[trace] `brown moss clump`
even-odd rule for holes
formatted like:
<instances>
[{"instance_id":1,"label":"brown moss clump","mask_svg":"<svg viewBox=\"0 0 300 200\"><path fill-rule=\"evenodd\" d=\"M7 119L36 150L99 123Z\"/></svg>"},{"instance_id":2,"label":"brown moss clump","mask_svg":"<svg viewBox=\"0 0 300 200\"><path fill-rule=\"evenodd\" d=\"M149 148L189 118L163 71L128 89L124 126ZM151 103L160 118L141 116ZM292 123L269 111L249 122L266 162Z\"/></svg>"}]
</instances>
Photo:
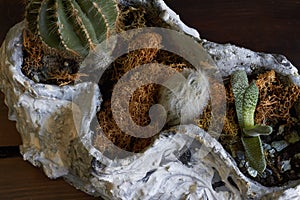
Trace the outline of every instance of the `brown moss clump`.
<instances>
[{"instance_id":1,"label":"brown moss clump","mask_svg":"<svg viewBox=\"0 0 300 200\"><path fill-rule=\"evenodd\" d=\"M295 103L298 99L300 93L300 89L296 85L292 84L284 85L275 74L275 71L272 70L258 76L256 84L259 89L259 101L257 107L256 106L255 121L257 123L265 123L270 125L274 125L278 123L285 124L290 124L294 122L293 115L291 115L291 110Z\"/></svg>"},{"instance_id":2,"label":"brown moss clump","mask_svg":"<svg viewBox=\"0 0 300 200\"><path fill-rule=\"evenodd\" d=\"M145 16L146 14L146 10L143 8L142 7L138 8L129 6L130 7L124 7L120 8L121 11L118 17L118 21L116 25L119 32L124 31L126 31L135 28L142 28L146 26L146 20Z\"/></svg>"},{"instance_id":3,"label":"brown moss clump","mask_svg":"<svg viewBox=\"0 0 300 200\"><path fill-rule=\"evenodd\" d=\"M26 75L30 76L31 72L31 67L34 66L34 68L39 69L41 69L43 65L42 66L43 50L42 43L39 39L35 37L28 31L24 30L23 33L23 48L25 53L22 70Z\"/></svg>"},{"instance_id":4,"label":"brown moss clump","mask_svg":"<svg viewBox=\"0 0 300 200\"><path fill-rule=\"evenodd\" d=\"M226 100L220 97L219 100L214 100L215 106L224 104L218 101L222 101L226 101L226 107L225 116L219 115L214 115L211 109L211 104L210 102L200 117L200 119L196 121L198 126L206 131L209 131L209 127L210 129L219 131L216 133L211 133L213 137L218 137L220 141L223 145L226 150L234 155L238 148L242 147L240 143L239 131L239 127L237 123L237 118L234 105L234 101L233 94L231 88L231 86L228 82L226 85L225 83ZM223 125L223 127L211 127L211 116L215 116L216 125L219 126ZM217 94L218 90L220 93L220 87L213 88ZM214 107L217 112L218 108ZM217 123L222 121L224 123Z\"/></svg>"},{"instance_id":5,"label":"brown moss clump","mask_svg":"<svg viewBox=\"0 0 300 200\"><path fill-rule=\"evenodd\" d=\"M225 84L225 91L221 91L224 90L217 84L215 84L211 86L212 88L211 90L215 92L214 97L214 108L215 112L221 112L219 113L214 114L213 115L211 107L212 107L211 102L211 100L208 105L202 114L197 122L198 126L206 131L208 131L209 128L211 124L211 120L212 114L215 118L215 121L218 126L223 125L223 127L212 127L213 130L217 130L222 131L221 136L220 134L221 139L231 140L233 138L237 136L239 128L238 128L234 106L234 102L233 95L231 89L230 84ZM226 111L225 116L222 116L223 113L219 110L221 109L225 109L225 108L221 108L221 107L224 103L220 101L226 101L226 106ZM226 99L223 98L222 92L226 92ZM217 123L219 122L223 121L222 122L224 123ZM220 95L217 94L219 93Z\"/></svg>"},{"instance_id":6,"label":"brown moss clump","mask_svg":"<svg viewBox=\"0 0 300 200\"><path fill-rule=\"evenodd\" d=\"M77 73L79 68L78 64L79 60L73 56L69 54L56 51L57 50L50 49L43 44L40 39L29 32L29 31L25 30L23 32L23 51L24 55L22 68L22 72L27 76L33 80L40 83L55 84L60 86L72 83L78 78L83 75Z\"/></svg>"},{"instance_id":7,"label":"brown moss clump","mask_svg":"<svg viewBox=\"0 0 300 200\"><path fill-rule=\"evenodd\" d=\"M212 100L211 98L206 107L198 120L196 120L198 126L206 131L207 131L215 136L218 136L217 134L221 131L223 127L223 123L226 118L226 116L224 116L224 112L226 108L224 108L226 100L224 95L225 91L223 86L219 83L211 79L209 79L210 83L210 94L213 99Z\"/></svg>"},{"instance_id":8,"label":"brown moss clump","mask_svg":"<svg viewBox=\"0 0 300 200\"><path fill-rule=\"evenodd\" d=\"M129 53L118 58L112 65L103 75L99 83L99 86L103 95L103 102L98 117L100 125L93 144L101 150L106 152L113 151L112 145L115 145L120 148L132 152L140 152L146 149L152 143L155 136L148 137L150 133L144 132L136 133L130 131L135 131L135 125L144 127L149 125L150 123L149 111L152 105L156 104L158 101L158 91L160 86L151 82L149 78L154 77L158 77L162 79L167 75L162 68L146 68L140 67L147 63L158 64L172 63L172 67L178 71L189 64L183 64L184 61L176 55L160 50L162 37L156 33L138 33L133 40L128 43L128 49ZM123 107L129 106L129 115L122 110L118 110L118 116L123 116L124 118L121 124L117 124L114 119L111 106L112 93L115 88L117 83L123 78L125 74L133 69L139 72L132 75L129 80L121 83L123 89L117 93L118 98L113 104ZM124 133L119 126L128 127L129 132ZM125 100L129 93L132 93L129 102ZM154 48L139 49L141 46L149 46ZM133 92L131 92L132 88L136 88L137 85L142 85ZM131 136L130 134L139 134L140 137ZM150 84L143 85L142 84L149 80ZM158 124L154 124L151 128L155 128ZM131 123L130 118L133 120L134 124ZM107 141L113 142L109 144Z\"/></svg>"},{"instance_id":9,"label":"brown moss clump","mask_svg":"<svg viewBox=\"0 0 300 200\"><path fill-rule=\"evenodd\" d=\"M238 135L239 131L239 127L235 108L235 104L233 92L230 83L226 83L228 84L225 84L226 94L226 101L227 103L226 114L224 122L224 126L223 131L220 138L228 141L232 140L236 141L237 140L233 138L236 138Z\"/></svg>"},{"instance_id":10,"label":"brown moss clump","mask_svg":"<svg viewBox=\"0 0 300 200\"><path fill-rule=\"evenodd\" d=\"M200 115L199 119L196 120L197 125L201 128L206 131L208 131L210 124L212 115L211 110L211 104L209 101L209 103L206 107L201 115Z\"/></svg>"},{"instance_id":11,"label":"brown moss clump","mask_svg":"<svg viewBox=\"0 0 300 200\"><path fill-rule=\"evenodd\" d=\"M171 27L160 17L161 11L158 9L151 9L143 7L144 6L135 5L135 7L131 6L125 6L119 5L120 13L119 18L118 27L123 30L129 30L134 28L151 27L157 27L157 26L166 28Z\"/></svg>"},{"instance_id":12,"label":"brown moss clump","mask_svg":"<svg viewBox=\"0 0 300 200\"><path fill-rule=\"evenodd\" d=\"M157 48L149 49L144 49L130 52L126 55L119 58L112 65L111 69L107 70L103 76L105 78L99 81L100 89L103 89L103 105L98 115L99 122L101 127L98 131L98 136L96 137L95 144L102 151L110 149L110 144L107 144L103 137L105 137L115 145L125 150L136 152L140 151L151 144L153 138L137 138L123 132L115 121L113 117L111 106L111 96L115 85L123 75L136 67L153 61L158 51L159 46L161 42L161 38L156 34L152 34L147 34L148 40L157 44ZM130 102L125 102L127 91L132 88L135 88L135 85L127 85L127 90L124 85L123 92L125 93L118 94L119 102L113 102L117 104L126 104L124 106L129 103L129 109L132 119L137 125L146 126L149 122L148 111L156 100L155 94L157 94L157 86L150 84L138 89L134 92ZM141 39L145 38L146 36L141 36L129 44L129 47L136 44ZM124 119L123 124L130 129L130 123L129 119ZM127 113L119 113L120 116L127 116ZM147 42L147 39L142 41ZM133 84L136 81L132 81Z\"/></svg>"},{"instance_id":13,"label":"brown moss clump","mask_svg":"<svg viewBox=\"0 0 300 200\"><path fill-rule=\"evenodd\" d=\"M223 133L222 137L230 137L230 139L235 137L238 136L239 128L239 127L236 122L237 120L236 114L234 109L228 109L228 111L226 113L226 117L225 117Z\"/></svg>"}]
</instances>

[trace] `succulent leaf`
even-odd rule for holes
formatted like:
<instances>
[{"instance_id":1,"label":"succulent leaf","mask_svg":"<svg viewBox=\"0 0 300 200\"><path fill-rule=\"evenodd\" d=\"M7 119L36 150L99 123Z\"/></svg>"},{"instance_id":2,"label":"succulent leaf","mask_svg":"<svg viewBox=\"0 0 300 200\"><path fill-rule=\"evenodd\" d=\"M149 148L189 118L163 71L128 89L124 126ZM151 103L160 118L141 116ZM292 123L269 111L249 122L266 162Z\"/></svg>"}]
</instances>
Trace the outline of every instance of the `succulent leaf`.
<instances>
[{"instance_id":1,"label":"succulent leaf","mask_svg":"<svg viewBox=\"0 0 300 200\"><path fill-rule=\"evenodd\" d=\"M245 71L240 70L233 73L231 79L231 83L234 96L235 100L236 111L238 119L239 124L242 130L242 135L241 139L245 150L246 158L248 161L250 166L261 174L265 170L266 166L266 161L264 155L262 144L261 140L259 136L262 135L267 135L272 133L272 127L264 125L254 125L254 115L259 95L259 91L254 81L249 86L247 75Z\"/></svg>"},{"instance_id":2,"label":"succulent leaf","mask_svg":"<svg viewBox=\"0 0 300 200\"><path fill-rule=\"evenodd\" d=\"M247 136L252 136L267 135L271 134L273 130L271 126L270 126L259 124L256 125L250 128L245 128L243 129L243 133Z\"/></svg>"},{"instance_id":3,"label":"succulent leaf","mask_svg":"<svg viewBox=\"0 0 300 200\"><path fill-rule=\"evenodd\" d=\"M254 169L259 173L262 174L266 167L266 161L265 159L261 140L259 136L255 137L242 137L243 147L244 145L245 150L246 158L248 161L250 166Z\"/></svg>"},{"instance_id":4,"label":"succulent leaf","mask_svg":"<svg viewBox=\"0 0 300 200\"><path fill-rule=\"evenodd\" d=\"M258 98L259 92L255 82L252 82L245 90L242 103L242 109L243 123L243 127L245 127L245 128L254 126L254 115Z\"/></svg>"},{"instance_id":5,"label":"succulent leaf","mask_svg":"<svg viewBox=\"0 0 300 200\"><path fill-rule=\"evenodd\" d=\"M238 119L239 124L243 127L243 105L244 93L249 84L248 85L248 80L247 75L245 71L240 70L235 72L234 72L231 77L231 81L232 89L234 95L236 111Z\"/></svg>"},{"instance_id":6,"label":"succulent leaf","mask_svg":"<svg viewBox=\"0 0 300 200\"><path fill-rule=\"evenodd\" d=\"M34 35L38 35L44 43L50 47L71 52L82 57L86 56L90 50L93 50L96 44L100 43L112 34L114 33L115 25L118 15L117 3L113 0L36 0L27 0L26 13L25 17L28 23L28 28Z\"/></svg>"}]
</instances>

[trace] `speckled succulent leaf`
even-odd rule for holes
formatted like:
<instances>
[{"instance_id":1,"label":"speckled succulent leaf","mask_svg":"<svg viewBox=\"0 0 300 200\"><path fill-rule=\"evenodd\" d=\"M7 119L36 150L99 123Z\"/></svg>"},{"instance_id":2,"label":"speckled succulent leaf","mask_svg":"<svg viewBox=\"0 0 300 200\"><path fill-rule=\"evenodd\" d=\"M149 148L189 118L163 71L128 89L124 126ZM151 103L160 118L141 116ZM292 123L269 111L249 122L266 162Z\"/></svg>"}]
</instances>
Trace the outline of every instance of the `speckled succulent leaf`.
<instances>
[{"instance_id":1,"label":"speckled succulent leaf","mask_svg":"<svg viewBox=\"0 0 300 200\"><path fill-rule=\"evenodd\" d=\"M256 136L258 137L242 137L243 147L244 145L245 150L246 158L249 163L249 165L259 173L261 174L265 169L266 167L266 162L263 151L262 144L260 137Z\"/></svg>"},{"instance_id":2,"label":"speckled succulent leaf","mask_svg":"<svg viewBox=\"0 0 300 200\"><path fill-rule=\"evenodd\" d=\"M254 126L254 115L258 98L259 92L255 82L253 82L245 89L242 102L242 109L243 127L247 128L250 127Z\"/></svg>"},{"instance_id":3,"label":"speckled succulent leaf","mask_svg":"<svg viewBox=\"0 0 300 200\"><path fill-rule=\"evenodd\" d=\"M264 125L258 124L250 128L243 128L243 133L247 136L252 136L267 135L271 134L273 130L271 126Z\"/></svg>"},{"instance_id":4,"label":"speckled succulent leaf","mask_svg":"<svg viewBox=\"0 0 300 200\"><path fill-rule=\"evenodd\" d=\"M240 70L233 73L231 79L231 83L234 96L235 100L236 111L238 119L239 124L242 129L242 141L245 151L246 157L251 167L260 173L264 171L266 167L266 163L264 155L261 141L259 135L266 135L272 133L272 127L261 125L254 125L254 115L259 94L259 91L254 81L249 86L247 75L245 71Z\"/></svg>"},{"instance_id":5,"label":"speckled succulent leaf","mask_svg":"<svg viewBox=\"0 0 300 200\"><path fill-rule=\"evenodd\" d=\"M114 0L36 0L28 0L26 8L26 18L29 30L34 34L39 36L44 43L50 47L71 52L82 57L86 56L90 50L93 50L96 45L104 40L114 32L115 28L115 24L118 15L117 4Z\"/></svg>"},{"instance_id":6,"label":"speckled succulent leaf","mask_svg":"<svg viewBox=\"0 0 300 200\"><path fill-rule=\"evenodd\" d=\"M249 84L248 85L248 80L247 75L245 71L240 70L235 72L234 72L231 77L231 82L233 94L234 94L236 111L238 119L239 124L243 127L243 103L244 93Z\"/></svg>"}]
</instances>

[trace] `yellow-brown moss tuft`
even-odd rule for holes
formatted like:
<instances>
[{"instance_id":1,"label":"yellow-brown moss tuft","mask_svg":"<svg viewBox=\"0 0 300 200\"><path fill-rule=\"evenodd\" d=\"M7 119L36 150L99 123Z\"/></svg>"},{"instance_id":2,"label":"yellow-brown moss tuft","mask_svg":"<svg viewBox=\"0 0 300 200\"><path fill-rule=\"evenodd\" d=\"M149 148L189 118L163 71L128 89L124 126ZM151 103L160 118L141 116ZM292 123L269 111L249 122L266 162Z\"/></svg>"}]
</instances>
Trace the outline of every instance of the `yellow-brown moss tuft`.
<instances>
[{"instance_id":1,"label":"yellow-brown moss tuft","mask_svg":"<svg viewBox=\"0 0 300 200\"><path fill-rule=\"evenodd\" d=\"M115 84L119 81L122 76L131 70L136 69L140 66L149 63L156 62L155 58L159 50L161 42L161 37L155 33L148 33L139 35L128 45L128 49L134 49L141 42L152 45L154 48L131 51L126 55L119 58L112 64L111 68L107 70L103 76L105 78L100 81L100 88L103 88L104 95L103 97L104 101L101 109L98 115L98 117L101 128L98 129L98 133L94 144L103 151L108 151L112 147L105 141L104 137L120 148L133 152L138 152L142 151L152 143L154 137L146 138L139 138L131 136L127 133L122 132L118 125L113 118L111 106L111 97ZM131 76L131 82L125 85L124 86L118 95L117 102L114 102L115 104L125 106L129 103L129 111L132 119L136 125L143 126L147 126L150 122L150 120L148 112L151 106L157 102L157 95L159 86L154 84L142 85L144 86L138 88L133 94L129 102L125 102L127 91L141 84L139 79L139 77ZM122 122L122 124L132 130L130 120L125 118ZM149 72L149 76L156 76L157 71L145 72L142 70L138 72L145 76ZM119 112L118 115L123 116L127 116L126 113Z\"/></svg>"},{"instance_id":2,"label":"yellow-brown moss tuft","mask_svg":"<svg viewBox=\"0 0 300 200\"><path fill-rule=\"evenodd\" d=\"M43 65L42 66L43 50L42 43L38 38L33 36L29 31L25 30L23 32L23 47L25 55L24 57L22 70L25 75L30 76L31 72L31 68L37 69L41 69Z\"/></svg>"},{"instance_id":3,"label":"yellow-brown moss tuft","mask_svg":"<svg viewBox=\"0 0 300 200\"><path fill-rule=\"evenodd\" d=\"M212 114L211 113L211 104L209 101L209 103L206 107L201 115L200 115L199 119L196 120L197 125L201 128L206 131L208 131L211 121Z\"/></svg>"},{"instance_id":4,"label":"yellow-brown moss tuft","mask_svg":"<svg viewBox=\"0 0 300 200\"><path fill-rule=\"evenodd\" d=\"M116 22L116 27L118 32L125 31L137 28L142 28L146 26L146 21L145 17L146 11L144 8L140 7L139 8L128 6L130 7L122 8L121 7L121 11L118 17L117 24Z\"/></svg>"},{"instance_id":5,"label":"yellow-brown moss tuft","mask_svg":"<svg viewBox=\"0 0 300 200\"><path fill-rule=\"evenodd\" d=\"M298 99L300 93L300 89L296 85L292 84L286 85L282 84L280 80L276 76L275 71L272 70L258 76L256 83L259 90L259 100L258 104L256 108L255 121L256 123L260 123L275 124L279 122L282 123L291 123L294 121L290 112L295 103Z\"/></svg>"},{"instance_id":6,"label":"yellow-brown moss tuft","mask_svg":"<svg viewBox=\"0 0 300 200\"><path fill-rule=\"evenodd\" d=\"M60 52L56 50L49 48L42 43L42 41L27 30L23 30L23 50L24 56L22 68L22 72L27 76L36 82L54 84L62 86L72 83L78 78L83 75L77 74L79 66L78 63L80 59L73 56L65 52Z\"/></svg>"},{"instance_id":7,"label":"yellow-brown moss tuft","mask_svg":"<svg viewBox=\"0 0 300 200\"><path fill-rule=\"evenodd\" d=\"M139 71L139 75L136 74L131 77L130 83L126 82L122 91L118 95L119 99L113 104L125 106L129 102L125 102L124 100L130 88L134 88L142 82L147 81L146 79L152 77L160 77L166 71L162 69L138 68L143 65L151 63L154 64L164 64L178 71L180 71L187 66L191 66L186 61L178 56L166 51L160 50L162 37L156 33L138 33L133 40L128 43L128 49L129 53L119 58L112 64L111 68L107 70L100 81L99 85L102 93L104 101L98 115L100 125L94 143L100 149L106 152L112 150L112 146L105 141L107 139L120 148L133 152L141 152L151 145L155 137L143 138L137 138L123 132L119 129L120 124L117 124L113 118L111 107L111 95L115 85L127 72L134 69ZM150 124L149 109L158 102L158 91L160 87L159 85L152 83L140 87L135 90L130 98L129 107L130 116L136 125L141 126L147 126ZM130 126L130 120L125 118L121 123L125 126L132 130ZM147 48L139 49L140 47L146 45L144 44L155 48ZM127 116L126 113L122 113L119 111L118 116ZM138 133L141 137L145 137L147 133ZM140 80L140 76L145 77L145 80ZM157 124L152 125L157 127Z\"/></svg>"}]
</instances>

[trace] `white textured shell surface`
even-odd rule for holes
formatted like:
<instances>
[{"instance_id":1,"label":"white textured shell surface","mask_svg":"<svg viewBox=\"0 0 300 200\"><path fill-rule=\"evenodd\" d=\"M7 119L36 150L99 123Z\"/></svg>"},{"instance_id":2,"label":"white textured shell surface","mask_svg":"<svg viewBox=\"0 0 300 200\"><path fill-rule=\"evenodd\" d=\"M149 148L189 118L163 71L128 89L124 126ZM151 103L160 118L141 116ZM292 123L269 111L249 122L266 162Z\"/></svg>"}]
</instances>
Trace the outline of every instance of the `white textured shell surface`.
<instances>
[{"instance_id":1,"label":"white textured shell surface","mask_svg":"<svg viewBox=\"0 0 300 200\"><path fill-rule=\"evenodd\" d=\"M99 151L92 146L91 137L93 133L89 127L92 119L101 103L101 94L97 85L90 83L80 83L74 86L59 87L35 83L24 76L21 72L22 57L21 42L21 33L25 23L20 23L10 30L0 50L0 86L5 95L5 101L9 109L9 119L17 121L17 127L22 137L23 143L21 149L24 159L36 166L42 167L47 176L51 178L63 177L76 187L94 196L101 196L107 199L246 199L250 198L275 199L300 199L300 187L297 182L292 182L284 188L267 188L250 180L241 173L230 156L215 139L198 127L190 125L176 127L173 132L163 132L151 147L144 152L124 159L106 160ZM288 77L299 85L299 76L296 68L284 57L258 53L228 44L224 45L204 41L203 46L215 61L223 76L227 76L237 69L243 69L250 73L261 68L272 69ZM196 37L200 35L194 30L189 28L180 21L177 15L166 6L163 1L159 0L154 3L162 12L161 17L176 29L181 30ZM75 111L79 116L81 127L79 132L73 117ZM73 99L80 101L89 100L84 107L78 107ZM140 3L149 6L146 1L127 1L133 3ZM226 184L220 188L215 185L220 181Z\"/></svg>"}]
</instances>

